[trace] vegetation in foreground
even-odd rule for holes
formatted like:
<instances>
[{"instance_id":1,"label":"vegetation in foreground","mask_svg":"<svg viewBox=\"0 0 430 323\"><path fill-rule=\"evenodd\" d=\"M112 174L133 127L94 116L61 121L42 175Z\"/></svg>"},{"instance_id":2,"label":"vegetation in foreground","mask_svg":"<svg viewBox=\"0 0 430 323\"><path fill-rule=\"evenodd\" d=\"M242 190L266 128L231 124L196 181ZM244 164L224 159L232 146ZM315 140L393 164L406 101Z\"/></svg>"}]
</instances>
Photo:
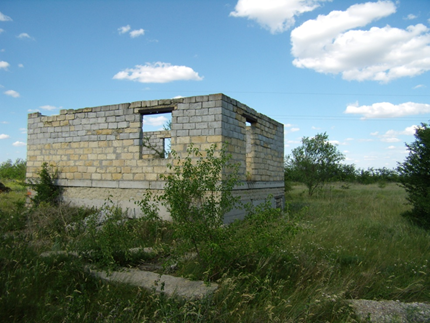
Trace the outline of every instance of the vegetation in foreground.
<instances>
[{"instance_id":1,"label":"vegetation in foreground","mask_svg":"<svg viewBox=\"0 0 430 323\"><path fill-rule=\"evenodd\" d=\"M430 281L429 277L430 241L428 232L409 223L401 214L409 209L404 189L394 184L384 186L337 183L309 197L305 185L294 185L287 197L290 207L283 218L295 223L299 229L293 234L287 234L278 248L266 249L254 245L251 253L244 247L236 251L236 256L226 267L225 258L218 258L221 263L214 277L209 277L204 263L191 260L180 262L176 274L195 279L214 279L222 285L212 298L194 301L186 301L167 297L121 284L106 284L82 271L84 263L90 261L108 270L126 265L136 266L149 255L134 256L126 253L129 247L162 246L165 254L174 256L174 245L179 243L169 223L159 223L157 228L147 221L135 220L125 222L111 221L103 230L87 230L87 235L67 225L86 217L95 210L77 209L62 205L54 207L41 203L38 208L27 209L22 202L26 192L16 190L0 196L1 245L0 254L0 320L10 322L26 321L43 322L47 321L82 322L105 321L126 322L137 321L232 322L243 321L252 322L271 321L294 322L354 322L354 316L347 302L348 299L383 299L430 302ZM237 223L231 239L239 245L250 246L256 235L254 229L264 227L259 217L255 228L252 222ZM45 250L73 250L80 250L81 257L58 257L42 258L38 255ZM277 236L278 226L269 226L260 237ZM110 205L104 209L113 219L121 213ZM91 257L86 257L85 250L94 250Z\"/></svg>"}]
</instances>

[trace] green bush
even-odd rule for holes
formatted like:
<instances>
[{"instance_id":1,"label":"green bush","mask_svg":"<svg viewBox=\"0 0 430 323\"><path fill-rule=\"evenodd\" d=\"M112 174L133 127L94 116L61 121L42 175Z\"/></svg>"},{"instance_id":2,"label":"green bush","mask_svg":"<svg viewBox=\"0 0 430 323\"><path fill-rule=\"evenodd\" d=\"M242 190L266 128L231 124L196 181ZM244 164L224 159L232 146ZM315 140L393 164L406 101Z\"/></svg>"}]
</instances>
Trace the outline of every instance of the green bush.
<instances>
[{"instance_id":1,"label":"green bush","mask_svg":"<svg viewBox=\"0 0 430 323\"><path fill-rule=\"evenodd\" d=\"M17 159L14 163L10 159L0 164L0 178L3 179L10 179L21 180L21 181L25 180L26 174L26 161L21 159Z\"/></svg>"},{"instance_id":2,"label":"green bush","mask_svg":"<svg viewBox=\"0 0 430 323\"><path fill-rule=\"evenodd\" d=\"M167 208L172 218L174 230L177 238L181 240L184 250L190 247L200 256L201 247L202 243L211 242L216 243L219 238L219 229L223 223L224 215L236 205L240 197L232 196L232 189L238 182L238 165L230 163L231 155L227 154L225 145L217 152L217 145L212 145L205 153L205 157L199 149L190 145L187 150L187 155L183 160L176 152L172 150L173 162L167 166L171 173L161 175L162 179L166 181L163 193L155 199ZM152 218L157 218L158 208L149 202L152 195L148 192L140 203L143 212Z\"/></svg>"},{"instance_id":3,"label":"green bush","mask_svg":"<svg viewBox=\"0 0 430 323\"><path fill-rule=\"evenodd\" d=\"M417 139L412 144L406 145L409 151L409 154L403 163L399 165L398 170L401 175L400 180L401 186L404 187L408 195L407 199L413 207L412 211L405 212L405 216L418 224L426 227L430 227L430 129L428 125L423 122L420 127L416 129L415 138Z\"/></svg>"},{"instance_id":4,"label":"green bush","mask_svg":"<svg viewBox=\"0 0 430 323\"><path fill-rule=\"evenodd\" d=\"M39 206L42 202L45 203L54 205L58 204L61 192L60 187L54 184L54 181L58 175L58 170L48 169L50 168L46 162L44 162L41 169L38 173L40 179L35 183L31 181L30 186L37 194L31 199L35 207Z\"/></svg>"}]
</instances>

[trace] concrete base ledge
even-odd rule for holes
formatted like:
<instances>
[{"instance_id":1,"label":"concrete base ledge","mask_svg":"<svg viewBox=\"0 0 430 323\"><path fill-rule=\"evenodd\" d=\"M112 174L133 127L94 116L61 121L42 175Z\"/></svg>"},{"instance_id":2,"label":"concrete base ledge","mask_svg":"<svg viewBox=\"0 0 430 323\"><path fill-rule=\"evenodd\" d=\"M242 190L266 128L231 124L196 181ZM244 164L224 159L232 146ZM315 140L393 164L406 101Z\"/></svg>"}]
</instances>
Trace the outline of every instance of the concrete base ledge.
<instances>
[{"instance_id":1,"label":"concrete base ledge","mask_svg":"<svg viewBox=\"0 0 430 323\"><path fill-rule=\"evenodd\" d=\"M64 187L80 187L103 188L112 188L135 189L163 189L166 181L126 181L122 180L118 181L89 180L78 180L58 179L55 184ZM244 181L239 183L239 185L235 186L233 190L263 189L274 188L284 188L284 181L269 182L265 182L261 181L257 182Z\"/></svg>"},{"instance_id":2,"label":"concrete base ledge","mask_svg":"<svg viewBox=\"0 0 430 323\"><path fill-rule=\"evenodd\" d=\"M144 288L150 291L154 291L158 293L163 293L170 297L175 296L188 299L200 299L213 294L218 287L216 283L207 284L202 281L191 281L184 278L167 275L162 275L151 272L134 269L126 269L123 271L115 271L108 274L106 272L94 270L87 266L86 269L90 274L103 280L110 282L116 282L129 284L135 286Z\"/></svg>"}]
</instances>

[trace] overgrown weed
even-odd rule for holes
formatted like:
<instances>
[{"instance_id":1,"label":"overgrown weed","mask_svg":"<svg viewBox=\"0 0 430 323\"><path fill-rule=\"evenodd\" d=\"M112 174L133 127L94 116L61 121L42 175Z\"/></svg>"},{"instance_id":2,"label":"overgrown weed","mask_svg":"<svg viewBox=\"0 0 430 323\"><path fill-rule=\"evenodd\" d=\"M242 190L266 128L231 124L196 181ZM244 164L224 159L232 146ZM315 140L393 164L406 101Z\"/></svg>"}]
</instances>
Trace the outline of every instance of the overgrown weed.
<instances>
[{"instance_id":1,"label":"overgrown weed","mask_svg":"<svg viewBox=\"0 0 430 323\"><path fill-rule=\"evenodd\" d=\"M356 322L348 303L349 299L383 299L430 302L430 281L429 277L430 241L428 232L410 224L401 214L406 209L404 189L390 183L382 189L377 184L365 186L350 183L348 190L342 189L339 182L311 197L299 194L304 188L297 184L289 194L289 216L273 211L233 224L225 241L227 253L220 254L204 263L190 259L179 264L181 275L209 279L208 267L221 287L211 298L191 301L169 298L122 284L106 284L82 271L86 260L81 257L55 256L40 259L40 251L75 248L77 241L84 241L83 231L65 230L68 225L79 222L93 211L62 206L54 208L42 205L36 210L29 211L17 202L25 197L24 191L20 196L0 195L1 225L1 234L0 263L0 321L73 321L92 322L96 321L191 322L259 322L263 321L284 322ZM85 242L86 250L95 249L105 242L107 250L113 251L131 247L164 245L168 254L180 241L174 239L171 227L161 224L155 230L152 223L135 218L123 223L113 216L107 227L94 233L99 243ZM135 259L117 257L112 251L115 266L136 264L145 255L140 255ZM294 233L282 232L296 221L298 225L289 227ZM258 230L254 231L254 223L258 223ZM103 261L92 259L102 266ZM118 243L122 248L115 249Z\"/></svg>"}]
</instances>

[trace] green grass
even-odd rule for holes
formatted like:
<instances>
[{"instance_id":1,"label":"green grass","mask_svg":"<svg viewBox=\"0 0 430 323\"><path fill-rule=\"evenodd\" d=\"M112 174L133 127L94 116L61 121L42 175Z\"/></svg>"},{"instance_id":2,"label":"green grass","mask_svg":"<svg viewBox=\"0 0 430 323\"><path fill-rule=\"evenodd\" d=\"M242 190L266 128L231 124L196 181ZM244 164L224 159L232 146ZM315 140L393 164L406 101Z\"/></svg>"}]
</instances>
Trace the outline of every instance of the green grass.
<instances>
[{"instance_id":1,"label":"green grass","mask_svg":"<svg viewBox=\"0 0 430 323\"><path fill-rule=\"evenodd\" d=\"M65 230L65 226L87 216L88 210L63 206L56 208L44 206L35 210L26 209L23 204L24 190L0 195L0 227L2 240L0 246L0 320L6 322L44 322L48 321L81 322L167 322L354 322L355 318L347 301L353 299L392 300L430 302L430 238L430 233L411 224L400 214L408 209L403 189L394 184L380 185L343 184L339 182L309 198L303 185L295 185L285 198L289 204L287 217L300 228L295 235L287 235L279 248L274 248L270 254L256 252L245 260L238 258L216 276L220 287L212 298L195 301L186 301L167 297L121 284L107 284L86 274L82 269L86 258L63 257L42 259L38 255L44 250L73 249L80 243L80 249L98 247L107 255L116 250L110 240L123 248L135 246L163 245L167 253L176 242L169 226L153 228L143 221L137 221L130 225L113 227L103 235L95 235L99 242L92 241L81 231L75 233ZM178 272L196 279L207 278L204 265L190 259ZM238 225L233 241L244 244L252 237L252 229ZM103 260L119 261L108 257ZM115 234L117 240L108 239Z\"/></svg>"}]
</instances>

